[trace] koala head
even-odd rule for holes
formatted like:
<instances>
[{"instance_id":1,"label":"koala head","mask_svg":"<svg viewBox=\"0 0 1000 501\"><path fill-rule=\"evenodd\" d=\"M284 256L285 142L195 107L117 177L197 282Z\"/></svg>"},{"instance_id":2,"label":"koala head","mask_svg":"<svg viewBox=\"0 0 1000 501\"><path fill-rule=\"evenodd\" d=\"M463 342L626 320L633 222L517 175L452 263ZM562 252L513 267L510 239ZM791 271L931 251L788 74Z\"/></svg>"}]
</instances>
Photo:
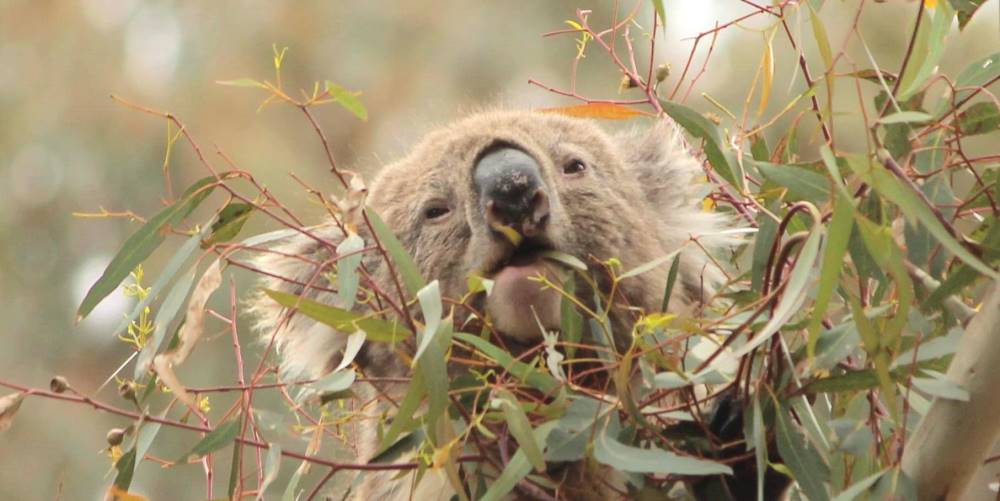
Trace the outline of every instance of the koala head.
<instances>
[{"instance_id":1,"label":"koala head","mask_svg":"<svg viewBox=\"0 0 1000 501\"><path fill-rule=\"evenodd\" d=\"M498 333L518 342L534 342L542 337L539 324L547 330L559 329L561 293L540 284L540 274L556 284L572 274L543 255L549 250L575 256L593 268L609 258L618 258L622 272L676 251L696 237L700 245L684 247L675 304L681 307L701 299L718 277L704 251L729 243L717 235L722 217L701 210L701 167L672 121L658 120L643 128L612 136L591 121L542 112L494 111L473 115L430 133L407 156L382 168L369 186L367 204L383 218L414 259L425 278L439 280L443 297L459 298L466 292L467 277L475 275L494 280L491 294L477 299ZM605 306L618 323L643 311L656 311L662 302L667 270L665 265L619 282L613 304ZM308 365L289 352L301 351L306 359L329 360L315 345L322 344L326 352L337 351L336 335L313 335L309 343L289 332L278 336L279 345L295 365ZM316 272L313 266L270 255L259 264L300 284ZM279 324L277 309L255 305L261 325L266 331ZM392 278L377 259L367 261L375 281L388 283ZM307 254L316 250L315 243L300 241L282 249L284 254ZM301 291L271 277L265 287ZM607 272L594 274L598 286L608 286ZM316 330L293 322L289 330ZM332 231L323 236L335 241L338 236Z\"/></svg>"},{"instance_id":2,"label":"koala head","mask_svg":"<svg viewBox=\"0 0 1000 501\"><path fill-rule=\"evenodd\" d=\"M560 293L542 287L534 278L541 274L557 281L561 275L556 265L540 256L545 250L556 250L590 262L618 257L627 269L671 252L694 235L711 232L719 219L700 210L694 182L701 169L671 122L659 121L644 132L611 136L590 121L541 112L492 112L473 116L430 134L409 156L384 168L370 187L369 203L397 233L427 277L441 280L442 290L460 295L470 273L493 279L494 287L485 304L497 330L518 340L540 338L539 322L547 329L558 329ZM625 297L633 306L651 307L662 300L663 281L658 282L658 291L630 290Z\"/></svg>"}]
</instances>

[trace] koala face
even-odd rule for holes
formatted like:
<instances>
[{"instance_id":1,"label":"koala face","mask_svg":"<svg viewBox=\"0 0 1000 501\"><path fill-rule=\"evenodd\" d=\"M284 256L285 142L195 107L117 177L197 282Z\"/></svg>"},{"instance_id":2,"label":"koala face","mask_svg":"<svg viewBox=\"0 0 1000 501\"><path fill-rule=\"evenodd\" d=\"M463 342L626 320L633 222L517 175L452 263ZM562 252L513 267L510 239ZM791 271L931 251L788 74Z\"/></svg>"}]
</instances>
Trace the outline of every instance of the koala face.
<instances>
[{"instance_id":1,"label":"koala face","mask_svg":"<svg viewBox=\"0 0 1000 501\"><path fill-rule=\"evenodd\" d=\"M642 144L620 144L632 136L614 139L590 122L552 114L511 112L476 115L430 135L407 157L384 168L370 187L369 203L397 233L427 277L440 279L445 295L461 296L467 275L474 274L495 280L494 288L485 305L498 330L520 341L540 337L539 322L547 329L559 328L559 294L531 278L540 274L557 281L563 274L557 265L540 257L542 251L555 250L576 256L587 263L614 257L634 266L674 248L686 235L663 236L657 228L672 215L662 213L649 200L640 181L646 174L643 167L631 163L639 152L651 163L660 160L661 152L628 150ZM671 180L681 193L691 174ZM664 135L654 149L664 149L672 138ZM692 163L686 152L677 151L677 160ZM647 303L640 293L632 298L641 307Z\"/></svg>"}]
</instances>

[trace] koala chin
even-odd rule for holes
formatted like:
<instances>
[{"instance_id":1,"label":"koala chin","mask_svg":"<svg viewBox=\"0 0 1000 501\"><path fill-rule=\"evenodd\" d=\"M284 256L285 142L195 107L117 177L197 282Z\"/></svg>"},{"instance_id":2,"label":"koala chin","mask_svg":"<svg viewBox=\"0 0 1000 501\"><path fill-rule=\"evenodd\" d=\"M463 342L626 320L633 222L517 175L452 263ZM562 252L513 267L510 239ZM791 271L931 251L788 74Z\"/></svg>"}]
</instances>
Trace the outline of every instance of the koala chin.
<instances>
[{"instance_id":1,"label":"koala chin","mask_svg":"<svg viewBox=\"0 0 1000 501\"><path fill-rule=\"evenodd\" d=\"M492 280L491 294L476 300L494 334L524 347L541 341L541 331L559 331L561 294L549 286L576 279L576 291L591 291L590 286L548 255L555 252L574 256L591 265L616 257L624 271L680 250L680 267L670 306L681 315L709 297L722 276L704 251L717 252L737 243L718 232L726 226L724 217L701 209L703 168L672 121L660 118L629 132L610 134L591 121L535 111L487 111L464 118L427 134L406 156L382 168L370 182L367 203L395 233L426 279L439 281L442 297L459 298L467 291L467 277L474 275ZM265 340L274 339L286 377L317 377L335 368L350 333L339 332L298 315L288 318L280 306L262 295L250 302L258 330ZM306 235L295 236L259 258L256 265L267 273L261 287L297 294L335 305L337 295L319 280L344 235L339 227L330 223ZM642 313L660 310L668 266L662 266L618 283L614 305L606 306L617 342L628 345L633 324ZM454 494L449 483L430 471L416 486L413 475L368 472L356 494L356 499L448 499ZM410 368L393 350L413 350L412 346L390 348L382 343L367 343L355 360L369 377L407 377ZM582 464L552 466L578 473L563 487L583 494L573 499L614 499L621 496ZM361 403L404 395L406 387L401 384L358 383L353 387ZM367 274L381 290L395 290L390 270L374 252L362 259ZM358 439L359 461L370 460L378 443L374 419L368 419ZM378 404L365 412L372 416L395 412L393 407ZM605 273L592 274L605 295L611 284ZM683 245L695 237L699 245Z\"/></svg>"}]
</instances>

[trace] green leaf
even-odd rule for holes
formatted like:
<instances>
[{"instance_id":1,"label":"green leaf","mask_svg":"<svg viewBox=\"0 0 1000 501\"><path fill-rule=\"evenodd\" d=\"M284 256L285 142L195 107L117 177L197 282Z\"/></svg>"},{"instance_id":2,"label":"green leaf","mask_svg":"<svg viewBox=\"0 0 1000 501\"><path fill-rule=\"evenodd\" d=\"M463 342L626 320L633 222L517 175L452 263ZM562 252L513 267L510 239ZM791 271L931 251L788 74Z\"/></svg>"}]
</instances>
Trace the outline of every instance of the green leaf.
<instances>
[{"instance_id":1,"label":"green leaf","mask_svg":"<svg viewBox=\"0 0 1000 501\"><path fill-rule=\"evenodd\" d=\"M989 133L1000 130L1000 110L993 101L982 101L974 104L959 114L957 122L961 132L965 135L973 135Z\"/></svg>"},{"instance_id":2,"label":"green leaf","mask_svg":"<svg viewBox=\"0 0 1000 501\"><path fill-rule=\"evenodd\" d=\"M549 249L544 251L539 254L540 257L558 262L578 271L587 271L587 265L577 257L564 252Z\"/></svg>"},{"instance_id":3,"label":"green leaf","mask_svg":"<svg viewBox=\"0 0 1000 501\"><path fill-rule=\"evenodd\" d=\"M860 177L882 195L897 205L909 219L918 221L949 251L963 261L989 277L996 279L1000 278L1000 274L979 260L952 237L926 204L910 188L906 186L890 172L870 163L866 168L855 168Z\"/></svg>"},{"instance_id":4,"label":"green leaf","mask_svg":"<svg viewBox=\"0 0 1000 501\"><path fill-rule=\"evenodd\" d=\"M943 299L951 295L957 294L981 276L974 269L967 265L962 264L952 271L936 290L920 306L925 309L938 307ZM985 255L987 262L994 262L1000 258L1000 251L992 249L1000 249L1000 224L994 219L980 245L987 249ZM996 186L1000 187L1000 177Z\"/></svg>"},{"instance_id":5,"label":"green leaf","mask_svg":"<svg viewBox=\"0 0 1000 501\"><path fill-rule=\"evenodd\" d=\"M132 481L134 475L136 459L136 453L135 449L132 449L121 455L115 463L115 468L118 472L114 481L114 485L123 491L127 491Z\"/></svg>"},{"instance_id":6,"label":"green leaf","mask_svg":"<svg viewBox=\"0 0 1000 501\"><path fill-rule=\"evenodd\" d=\"M337 297L339 305L346 310L352 309L355 303L359 280L357 269L364 255L360 252L364 247L364 241L359 235L352 233L337 246L336 251L338 256L337 267Z\"/></svg>"},{"instance_id":7,"label":"green leaf","mask_svg":"<svg viewBox=\"0 0 1000 501\"><path fill-rule=\"evenodd\" d=\"M787 407L782 407L775 413L776 427L776 441L783 463L793 474L796 481L809 500L814 501L824 501L830 498L824 481L830 478L829 466L824 462L822 457L807 439L794 427L790 418L791 414Z\"/></svg>"},{"instance_id":8,"label":"green leaf","mask_svg":"<svg viewBox=\"0 0 1000 501\"><path fill-rule=\"evenodd\" d=\"M338 370L323 377L307 386L308 389L315 393L332 393L341 392L350 388L356 379L356 374L354 370Z\"/></svg>"},{"instance_id":9,"label":"green leaf","mask_svg":"<svg viewBox=\"0 0 1000 501\"><path fill-rule=\"evenodd\" d=\"M767 472L768 458L767 433L764 427L764 420L760 400L762 397L759 392L753 400L752 415L752 442L757 470L757 500L764 500L764 494L765 476Z\"/></svg>"},{"instance_id":10,"label":"green leaf","mask_svg":"<svg viewBox=\"0 0 1000 501\"><path fill-rule=\"evenodd\" d=\"M506 498L506 495L512 491L518 482L522 480L531 470L531 465L523 449L518 449L504 468L500 475L489 487L479 501L499 501ZM542 424L533 431L534 438L539 443L545 443L548 436L556 425L556 421L551 421Z\"/></svg>"},{"instance_id":11,"label":"green leaf","mask_svg":"<svg viewBox=\"0 0 1000 501\"><path fill-rule=\"evenodd\" d=\"M537 441L532 429L530 422L516 397L507 390L498 390L492 405L500 408L508 425L508 429L519 445L519 450L523 452L536 471L542 473L546 470L546 464L542 452L542 448L539 441Z\"/></svg>"},{"instance_id":12,"label":"green leaf","mask_svg":"<svg viewBox=\"0 0 1000 501\"><path fill-rule=\"evenodd\" d=\"M668 274L667 280L661 305L661 312L667 312L669 305L673 289L674 288L679 271L680 259L680 254L677 254L672 261Z\"/></svg>"},{"instance_id":13,"label":"green leaf","mask_svg":"<svg viewBox=\"0 0 1000 501\"><path fill-rule=\"evenodd\" d=\"M444 446L442 438L438 436L435 424L442 418L447 419L446 411L449 404L449 389L450 383L447 366L447 350L451 343L451 323L443 323L425 350L424 356L417 362L415 373L420 375L426 389L428 400L427 422L431 432L433 443L439 447Z\"/></svg>"},{"instance_id":14,"label":"green leaf","mask_svg":"<svg viewBox=\"0 0 1000 501\"><path fill-rule=\"evenodd\" d=\"M881 86L882 80L890 84L895 82L898 77L894 74L884 70L872 69L864 69L844 75L865 80Z\"/></svg>"},{"instance_id":15,"label":"green leaf","mask_svg":"<svg viewBox=\"0 0 1000 501\"><path fill-rule=\"evenodd\" d=\"M975 13L987 0L949 0L950 5L957 11L957 15L959 22L959 28L960 30L964 29Z\"/></svg>"},{"instance_id":16,"label":"green leaf","mask_svg":"<svg viewBox=\"0 0 1000 501\"><path fill-rule=\"evenodd\" d=\"M652 0L653 5L657 15L659 19L660 24L665 31L666 23L666 18L663 0Z\"/></svg>"},{"instance_id":17,"label":"green leaf","mask_svg":"<svg viewBox=\"0 0 1000 501\"><path fill-rule=\"evenodd\" d=\"M617 278L624 279L636 276L650 271L669 261L674 260L676 256L678 256L681 249L678 249L664 256L652 260L636 267L624 273Z\"/></svg>"},{"instance_id":18,"label":"green leaf","mask_svg":"<svg viewBox=\"0 0 1000 501\"><path fill-rule=\"evenodd\" d=\"M417 428L419 424L416 414L427 392L421 372L416 370L411 380L406 395L399 408L388 431L384 434L377 450L377 458L387 452L395 446L398 437Z\"/></svg>"},{"instance_id":19,"label":"green leaf","mask_svg":"<svg viewBox=\"0 0 1000 501\"><path fill-rule=\"evenodd\" d=\"M833 55L826 30L818 14L817 10L810 5L810 19L818 49L819 49L826 70L831 70L833 65Z\"/></svg>"},{"instance_id":20,"label":"green leaf","mask_svg":"<svg viewBox=\"0 0 1000 501\"><path fill-rule=\"evenodd\" d=\"M83 320L105 297L118 288L122 281L164 241L165 237L162 231L166 226L176 225L191 213L215 188L211 185L217 180L210 176L198 181L189 187L181 197L173 204L164 209L148 221L137 231L129 237L98 280L89 290L77 311L77 321Z\"/></svg>"},{"instance_id":21,"label":"green leaf","mask_svg":"<svg viewBox=\"0 0 1000 501\"><path fill-rule=\"evenodd\" d=\"M816 393L829 393L852 392L876 388L880 383L878 375L874 369L864 369L845 372L837 375L814 380L801 389L800 392L809 394ZM890 371L892 381L898 383L908 378L914 369L910 364L897 367ZM947 369L949 359L945 357L916 364L918 368Z\"/></svg>"},{"instance_id":22,"label":"green leaf","mask_svg":"<svg viewBox=\"0 0 1000 501\"><path fill-rule=\"evenodd\" d=\"M734 351L733 356L741 357L765 342L787 322L800 309L806 298L807 287L811 271L816 261L822 234L822 226L816 225L812 229L804 244L790 273L787 285L771 318L763 328L747 343Z\"/></svg>"},{"instance_id":23,"label":"green leaf","mask_svg":"<svg viewBox=\"0 0 1000 501\"><path fill-rule=\"evenodd\" d=\"M915 95L940 64L944 49L944 41L950 29L955 12L946 2L938 2L935 9L922 11L925 18L921 24L911 56L905 72L901 77L897 99L905 100Z\"/></svg>"},{"instance_id":24,"label":"green leaf","mask_svg":"<svg viewBox=\"0 0 1000 501\"><path fill-rule=\"evenodd\" d=\"M864 495L886 472L888 470L883 470L859 481L843 491L834 498L833 501L853 501L859 499L867 499Z\"/></svg>"},{"instance_id":25,"label":"green leaf","mask_svg":"<svg viewBox=\"0 0 1000 501\"><path fill-rule=\"evenodd\" d=\"M722 178L735 187L743 189L742 171L738 165L734 156L727 149L727 143L719 127L694 110L683 105L661 99L660 104L665 112L692 135L704 141L704 151L709 162Z\"/></svg>"},{"instance_id":26,"label":"green leaf","mask_svg":"<svg viewBox=\"0 0 1000 501\"><path fill-rule=\"evenodd\" d=\"M199 247L201 241L207 233L210 228L206 226L201 233L193 235L182 245L170 259L154 282L145 298L137 302L128 315L118 325L113 332L114 337L126 331L128 325L136 319L142 311L160 296L165 287L182 268L191 256ZM165 321L171 321L172 316ZM174 286L176 288L179 283Z\"/></svg>"},{"instance_id":27,"label":"green leaf","mask_svg":"<svg viewBox=\"0 0 1000 501\"><path fill-rule=\"evenodd\" d=\"M220 85L230 86L241 87L260 88L265 89L268 87L266 85L256 80L249 78L242 78L238 79L218 81L214 82Z\"/></svg>"},{"instance_id":28,"label":"green leaf","mask_svg":"<svg viewBox=\"0 0 1000 501\"><path fill-rule=\"evenodd\" d=\"M594 440L594 458L599 462L621 471L640 473L688 475L716 475L721 474L732 475L732 470L729 466L713 461L678 455L661 449L645 449L626 445L622 443L605 433L600 433Z\"/></svg>"},{"instance_id":29,"label":"green leaf","mask_svg":"<svg viewBox=\"0 0 1000 501\"><path fill-rule=\"evenodd\" d=\"M581 313L577 311L576 304L570 299L575 297L575 290L576 282L573 278L565 281L563 286L566 296L561 297L560 308L561 319L560 328L562 340L568 343L564 348L567 358L571 359L575 356L576 348L575 343L579 343L582 336L583 324L583 317Z\"/></svg>"},{"instance_id":30,"label":"green leaf","mask_svg":"<svg viewBox=\"0 0 1000 501\"><path fill-rule=\"evenodd\" d=\"M414 295L426 285L415 262L392 231L375 211L368 208L366 213L374 231L381 244L392 258L396 269L401 276L408 292Z\"/></svg>"},{"instance_id":31,"label":"green leaf","mask_svg":"<svg viewBox=\"0 0 1000 501\"><path fill-rule=\"evenodd\" d=\"M601 418L603 414L607 414L613 411L614 407L606 404L602 406L603 402L590 398L583 397L573 399L563 416L559 418L557 426L548 437L545 459L556 462L575 461L582 459L586 456L589 442L594 433L593 428L595 422Z\"/></svg>"},{"instance_id":32,"label":"green leaf","mask_svg":"<svg viewBox=\"0 0 1000 501\"><path fill-rule=\"evenodd\" d=\"M777 237L778 223L766 211L760 211L758 215L758 232L754 241L751 271L751 290L757 293L761 292L763 286L764 274L768 258L775 239ZM775 199L766 207L771 214L778 213L781 206L781 200Z\"/></svg>"},{"instance_id":33,"label":"green leaf","mask_svg":"<svg viewBox=\"0 0 1000 501\"><path fill-rule=\"evenodd\" d=\"M203 249L215 244L229 241L237 236L248 219L253 210L253 206L247 204L234 202L224 207L219 214L218 218L211 226L211 234L203 244Z\"/></svg>"},{"instance_id":34,"label":"green leaf","mask_svg":"<svg viewBox=\"0 0 1000 501\"><path fill-rule=\"evenodd\" d=\"M337 103L363 121L368 120L368 114L365 107L357 97L362 93L355 91L350 91L330 81L325 81L325 90L332 98Z\"/></svg>"},{"instance_id":35,"label":"green leaf","mask_svg":"<svg viewBox=\"0 0 1000 501\"><path fill-rule=\"evenodd\" d=\"M549 394L561 385L556 379L546 372L539 370L535 367L514 359L510 353L477 336L465 333L454 333L455 338L465 343L471 344L478 350L504 368L511 374L523 382L545 393Z\"/></svg>"},{"instance_id":36,"label":"green leaf","mask_svg":"<svg viewBox=\"0 0 1000 501\"><path fill-rule=\"evenodd\" d=\"M819 206L829 198L830 183L827 177L815 171L791 165L781 165L764 162L759 162L755 165L769 180L783 187L787 188L791 199L809 201Z\"/></svg>"},{"instance_id":37,"label":"green leaf","mask_svg":"<svg viewBox=\"0 0 1000 501\"><path fill-rule=\"evenodd\" d=\"M759 161L769 161L770 157L770 154L766 139L763 134L758 133L753 135L751 138L751 154L754 160Z\"/></svg>"},{"instance_id":38,"label":"green leaf","mask_svg":"<svg viewBox=\"0 0 1000 501\"><path fill-rule=\"evenodd\" d=\"M930 378L914 377L911 381L913 387L922 392L933 397L964 402L968 402L970 398L969 392L956 383L945 378L942 374L939 373Z\"/></svg>"},{"instance_id":39,"label":"green leaf","mask_svg":"<svg viewBox=\"0 0 1000 501\"><path fill-rule=\"evenodd\" d=\"M933 117L927 113L916 111L902 111L885 116L878 121L883 124L914 123L918 123L930 121Z\"/></svg>"},{"instance_id":40,"label":"green leaf","mask_svg":"<svg viewBox=\"0 0 1000 501\"><path fill-rule=\"evenodd\" d=\"M811 358L815 355L815 348L819 335L821 324L839 280L840 273L844 266L844 257L847 251L848 245L853 224L854 208L852 200L844 197L839 194L836 201L822 260L819 283L816 290L816 298L808 330L809 334L808 353Z\"/></svg>"},{"instance_id":41,"label":"green leaf","mask_svg":"<svg viewBox=\"0 0 1000 501\"><path fill-rule=\"evenodd\" d=\"M953 98L947 96L939 101L935 116L941 116L950 110L952 104L962 102L984 85L1000 75L1000 52L996 52L969 65L956 77L954 87L965 90L958 90Z\"/></svg>"},{"instance_id":42,"label":"green leaf","mask_svg":"<svg viewBox=\"0 0 1000 501\"><path fill-rule=\"evenodd\" d=\"M417 293L417 297L424 317L425 325L423 330L418 335L418 339L417 350L414 356L414 364L416 364L441 327L442 313L442 303L438 280L434 280Z\"/></svg>"},{"instance_id":43,"label":"green leaf","mask_svg":"<svg viewBox=\"0 0 1000 501\"><path fill-rule=\"evenodd\" d=\"M233 442L236 438L241 428L242 420L238 418L234 418L218 426L206 435L188 452L177 459L174 463L186 463L202 457L205 455L218 450Z\"/></svg>"},{"instance_id":44,"label":"green leaf","mask_svg":"<svg viewBox=\"0 0 1000 501\"><path fill-rule=\"evenodd\" d=\"M398 322L382 320L321 303L307 298L288 293L272 290L264 290L267 295L286 308L295 308L300 313L343 332L354 332L360 329L366 333L368 341L383 342L397 342L412 336L412 332Z\"/></svg>"}]
</instances>

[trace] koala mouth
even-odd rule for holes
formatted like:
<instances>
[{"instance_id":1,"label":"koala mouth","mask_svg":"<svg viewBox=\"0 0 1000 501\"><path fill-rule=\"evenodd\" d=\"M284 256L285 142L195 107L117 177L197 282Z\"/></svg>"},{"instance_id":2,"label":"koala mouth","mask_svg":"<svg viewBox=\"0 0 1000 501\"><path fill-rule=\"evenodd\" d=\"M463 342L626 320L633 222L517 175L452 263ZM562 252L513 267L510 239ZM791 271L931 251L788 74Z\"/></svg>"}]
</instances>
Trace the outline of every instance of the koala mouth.
<instances>
[{"instance_id":1,"label":"koala mouth","mask_svg":"<svg viewBox=\"0 0 1000 501\"><path fill-rule=\"evenodd\" d=\"M551 247L538 242L524 241L505 258L498 261L488 274L494 282L493 288L486 300L486 311L492 320L494 328L502 334L521 344L541 340L543 330L557 330L560 326L561 293L548 284L560 285L565 274L561 266L541 255Z\"/></svg>"}]
</instances>

